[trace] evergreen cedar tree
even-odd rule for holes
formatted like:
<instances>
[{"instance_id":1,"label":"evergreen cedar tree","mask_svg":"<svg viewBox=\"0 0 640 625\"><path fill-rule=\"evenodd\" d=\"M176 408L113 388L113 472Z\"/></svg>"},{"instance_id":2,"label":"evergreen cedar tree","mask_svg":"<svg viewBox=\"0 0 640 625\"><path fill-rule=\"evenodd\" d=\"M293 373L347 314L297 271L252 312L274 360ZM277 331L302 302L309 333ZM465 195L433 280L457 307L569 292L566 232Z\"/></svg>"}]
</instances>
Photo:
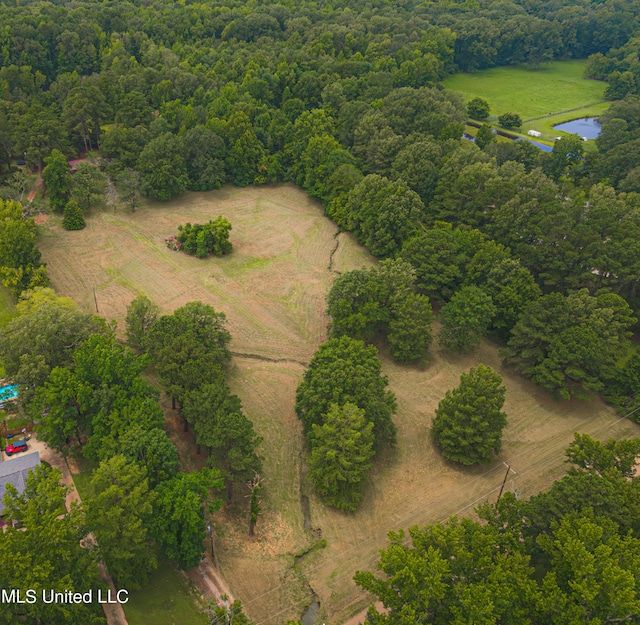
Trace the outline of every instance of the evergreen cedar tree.
<instances>
[{"instance_id":1,"label":"evergreen cedar tree","mask_svg":"<svg viewBox=\"0 0 640 625\"><path fill-rule=\"evenodd\" d=\"M501 411L505 398L506 388L502 385L502 378L489 367L482 364L461 375L460 385L451 391L447 391L445 398L440 401L432 425L432 437L446 459L466 465L490 462L501 447L502 430L506 424L506 415Z\"/></svg>"},{"instance_id":2,"label":"evergreen cedar tree","mask_svg":"<svg viewBox=\"0 0 640 625\"><path fill-rule=\"evenodd\" d=\"M86 225L80 207L77 202L71 201L66 204L64 210L63 227L67 230L82 230Z\"/></svg>"},{"instance_id":3,"label":"evergreen cedar tree","mask_svg":"<svg viewBox=\"0 0 640 625\"><path fill-rule=\"evenodd\" d=\"M367 422L364 411L351 403L347 403L342 406L331 405L322 425L312 424L311 451L308 460L308 476L318 492L326 503L341 510L355 510L362 501L364 481L374 455L374 445L373 422Z\"/></svg>"}]
</instances>

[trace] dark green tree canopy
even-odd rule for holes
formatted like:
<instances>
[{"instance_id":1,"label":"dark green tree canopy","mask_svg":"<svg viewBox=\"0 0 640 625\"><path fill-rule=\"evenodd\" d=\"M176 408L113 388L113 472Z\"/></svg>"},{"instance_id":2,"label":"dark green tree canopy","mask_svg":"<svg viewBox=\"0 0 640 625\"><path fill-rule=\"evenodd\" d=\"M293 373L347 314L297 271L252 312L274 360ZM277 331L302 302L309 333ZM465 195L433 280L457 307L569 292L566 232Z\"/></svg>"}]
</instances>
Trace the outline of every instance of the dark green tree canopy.
<instances>
[{"instance_id":1,"label":"dark green tree canopy","mask_svg":"<svg viewBox=\"0 0 640 625\"><path fill-rule=\"evenodd\" d=\"M65 205L64 212L63 227L67 230L82 230L86 225L82 212L77 202L71 201Z\"/></svg>"},{"instance_id":2,"label":"dark green tree canopy","mask_svg":"<svg viewBox=\"0 0 640 625\"><path fill-rule=\"evenodd\" d=\"M506 388L501 386L502 378L489 367L482 364L461 375L460 385L451 391L447 391L445 398L440 402L432 426L432 435L445 458L466 465L490 462L501 447L502 430L506 424L506 415L501 411L505 398Z\"/></svg>"},{"instance_id":3,"label":"dark green tree canopy","mask_svg":"<svg viewBox=\"0 0 640 625\"><path fill-rule=\"evenodd\" d=\"M232 245L229 239L229 233L232 228L231 223L220 215L217 219L211 220L205 224L193 224L187 223L178 227L179 234L177 236L177 240L181 245L183 250L199 258L204 258L209 255L220 256L230 253L232 249Z\"/></svg>"},{"instance_id":4,"label":"dark green tree canopy","mask_svg":"<svg viewBox=\"0 0 640 625\"><path fill-rule=\"evenodd\" d=\"M484 121L489 116L490 110L490 106L488 102L484 99L479 97L473 97L467 104L467 114L472 118L479 121Z\"/></svg>"},{"instance_id":5,"label":"dark green tree canopy","mask_svg":"<svg viewBox=\"0 0 640 625\"><path fill-rule=\"evenodd\" d=\"M479 345L482 337L488 329L496 313L496 309L490 296L481 289L474 286L466 286L456 292L448 303L440 311L442 327L438 337L439 343L448 349L455 351L473 350Z\"/></svg>"},{"instance_id":6,"label":"dark green tree canopy","mask_svg":"<svg viewBox=\"0 0 640 625\"><path fill-rule=\"evenodd\" d=\"M512 331L508 346L503 353L504 362L512 366L537 384L566 399L574 395L581 395L585 391L603 391L607 380L615 377L618 357L625 349L629 329L635 322L631 309L623 299L613 293L593 297L584 289L565 297L558 293L552 293L530 303Z\"/></svg>"},{"instance_id":7,"label":"dark green tree canopy","mask_svg":"<svg viewBox=\"0 0 640 625\"><path fill-rule=\"evenodd\" d=\"M350 402L343 406L331 405L322 425L313 424L312 449L308 462L309 478L326 503L342 510L355 510L359 505L363 496L362 490L366 474L371 465L371 460L374 454L374 444L373 423L367 422L364 411Z\"/></svg>"},{"instance_id":8,"label":"dark green tree canopy","mask_svg":"<svg viewBox=\"0 0 640 625\"><path fill-rule=\"evenodd\" d=\"M70 170L67 162L67 158L58 150L53 150L49 156L45 159L46 166L42 172L43 179L47 187L50 204L53 211L61 213L69 200L71 192L72 182Z\"/></svg>"},{"instance_id":9,"label":"dark green tree canopy","mask_svg":"<svg viewBox=\"0 0 640 625\"><path fill-rule=\"evenodd\" d=\"M313 358L296 393L296 413L301 420L307 437L312 436L312 425L322 425L331 405L351 403L364 410L367 421L373 423L377 444L393 443L395 439L395 427L391 419L396 407L395 397L391 391L386 390L387 379L380 374L381 366L375 347L365 346L364 342L345 336L328 341L320 346Z\"/></svg>"},{"instance_id":10,"label":"dark green tree canopy","mask_svg":"<svg viewBox=\"0 0 640 625\"><path fill-rule=\"evenodd\" d=\"M434 320L429 299L425 296L415 292L415 272L409 263L401 259L393 260L382 260L378 268L348 272L338 277L328 295L328 312L331 318L331 335L335 337L345 335L364 340L372 340L380 334L386 335L393 358L401 362L412 362L425 359L431 340L430 326Z\"/></svg>"}]
</instances>

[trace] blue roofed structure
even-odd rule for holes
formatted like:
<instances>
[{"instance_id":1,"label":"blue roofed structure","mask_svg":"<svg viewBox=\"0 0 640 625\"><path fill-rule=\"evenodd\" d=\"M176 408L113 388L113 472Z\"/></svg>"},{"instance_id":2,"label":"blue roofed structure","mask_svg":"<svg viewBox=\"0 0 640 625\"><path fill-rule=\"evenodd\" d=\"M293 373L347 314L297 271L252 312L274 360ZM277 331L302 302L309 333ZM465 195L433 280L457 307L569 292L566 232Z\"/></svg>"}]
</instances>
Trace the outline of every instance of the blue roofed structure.
<instances>
[{"instance_id":1,"label":"blue roofed structure","mask_svg":"<svg viewBox=\"0 0 640 625\"><path fill-rule=\"evenodd\" d=\"M36 466L40 465L40 459L39 452L35 452L29 454L7 460L0 463L0 516L2 516L4 511L4 506L2 499L6 492L6 485L11 484L21 493L24 491L29 470L33 470Z\"/></svg>"}]
</instances>

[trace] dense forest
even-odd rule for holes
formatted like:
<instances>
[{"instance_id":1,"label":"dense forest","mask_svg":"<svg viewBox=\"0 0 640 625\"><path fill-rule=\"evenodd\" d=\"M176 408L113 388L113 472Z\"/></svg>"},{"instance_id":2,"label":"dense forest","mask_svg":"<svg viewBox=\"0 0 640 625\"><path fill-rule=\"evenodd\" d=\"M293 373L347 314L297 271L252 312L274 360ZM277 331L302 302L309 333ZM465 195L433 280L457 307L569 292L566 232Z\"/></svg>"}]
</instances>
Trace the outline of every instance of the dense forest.
<instances>
[{"instance_id":1,"label":"dense forest","mask_svg":"<svg viewBox=\"0 0 640 625\"><path fill-rule=\"evenodd\" d=\"M455 351L471 350L487 334L501 345L504 362L561 400L599 393L624 414L640 407L640 353L633 339L640 315L640 4L626 0L565 2L475 0L429 3L415 1L255 2L82 1L26 2L15 0L0 4L0 280L20 301L20 316L1 330L0 345L7 374L18 382L23 408L42 419L39 435L56 449L76 448L99 464L82 529L95 530L115 579L144 581L156 562L133 572L131 562L150 552L152 542L178 565L190 565L200 558L209 485L233 498L234 486L260 470L259 438L225 383L229 339L223 315L197 302L162 317L149 300L133 300L127 320L127 339L134 352L116 342L112 326L83 314L51 291L37 245L36 212L61 213L67 229L79 229L95 204L137 210L142 196L161 201L222 186L293 182L322 203L325 213L381 261L377 269L344 273L329 292L330 339L318 350L298 390L296 409L308 438L310 478L329 505L348 510L359 506L363 479L380 444L393 445L395 401L371 342L382 342L399 363L426 363L431 343L432 300L441 313L440 346ZM607 465L594 472L592 458L550 493L526 504L507 500L499 508L484 511L486 529L454 522L411 537L428 548L452 537L502 546L487 561L517 552L522 611L550 623L568 606L585 621L569 595L576 582L562 566L565 544L604 534L608 554L637 553L635 529L622 519L584 515L589 484L606 474L607 505L617 508L612 489L635 511L637 486L626 487L626 473L607 456ZM557 140L550 154L524 142L462 141L467 104L439 84L450 73L523 63L535 68L544 61L587 57L587 77L608 81L606 96L611 101L593 152L574 136ZM195 477L177 471L174 448L162 430L156 391L139 376L150 363L216 467ZM113 505L101 488L117 474L122 515L131 514L139 530L126 554L117 553L118 533L100 513ZM437 607L405 605L432 615L432 622L455 622L458 606L492 589L482 585L433 591ZM152 520L173 514L180 496L194 503L194 515L178 527ZM404 593L362 574L358 583L386 599ZM341 478L334 459L337 444L354 460L351 475ZM633 600L601 617L619 620L640 612ZM12 516L26 518L38 500L15 500ZM43 181L44 194L26 202L30 176ZM146 440L126 458L117 453L121 440ZM392 614L371 622L414 623L414 613ZM578 503L557 513L564 482ZM96 565L93 557L68 574L78 580ZM22 533L9 531L3 549L20 548ZM67 160L88 157L72 174ZM487 458L500 446L495 438L487 442ZM69 521L69 544L81 531ZM6 574L18 580L24 571L18 567ZM615 574L628 579L628 562ZM328 384L326 368L340 373ZM545 597L562 597L555 609ZM496 568L496 583L508 573Z\"/></svg>"}]
</instances>

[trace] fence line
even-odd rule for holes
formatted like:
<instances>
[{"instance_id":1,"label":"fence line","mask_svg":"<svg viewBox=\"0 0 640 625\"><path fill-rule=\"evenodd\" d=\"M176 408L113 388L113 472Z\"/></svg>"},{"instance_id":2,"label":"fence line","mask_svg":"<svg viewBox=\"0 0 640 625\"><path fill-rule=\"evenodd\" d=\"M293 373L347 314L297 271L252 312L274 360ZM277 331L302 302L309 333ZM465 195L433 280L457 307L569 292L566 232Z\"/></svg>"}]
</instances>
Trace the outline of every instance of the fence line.
<instances>
[{"instance_id":1,"label":"fence line","mask_svg":"<svg viewBox=\"0 0 640 625\"><path fill-rule=\"evenodd\" d=\"M557 112L545 114L540 116L527 119L522 122L527 123L538 120L553 116L571 112L583 109L589 107L599 105L607 102L607 100L603 100L598 102L585 105Z\"/></svg>"}]
</instances>

